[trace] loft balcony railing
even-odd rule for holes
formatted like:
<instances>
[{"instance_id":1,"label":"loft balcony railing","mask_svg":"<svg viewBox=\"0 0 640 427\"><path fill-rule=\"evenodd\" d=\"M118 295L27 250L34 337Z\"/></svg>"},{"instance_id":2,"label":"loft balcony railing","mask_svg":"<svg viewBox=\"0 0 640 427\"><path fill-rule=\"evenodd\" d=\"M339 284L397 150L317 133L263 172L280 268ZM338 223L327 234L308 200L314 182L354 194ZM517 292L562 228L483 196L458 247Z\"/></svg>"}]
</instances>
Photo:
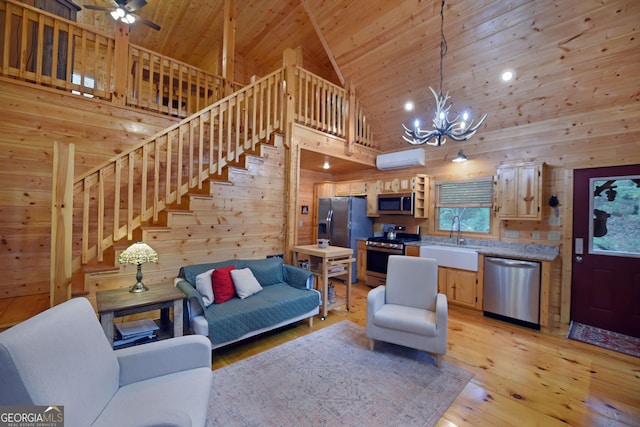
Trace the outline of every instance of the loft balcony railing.
<instances>
[{"instance_id":1,"label":"loft balcony railing","mask_svg":"<svg viewBox=\"0 0 640 427\"><path fill-rule=\"evenodd\" d=\"M113 37L90 28L12 0L1 0L0 5L0 75L85 96L92 97L178 117L186 117L222 98L225 90L223 78L176 60L129 43L126 35ZM233 82L229 87L232 91L241 87Z\"/></svg>"},{"instance_id":2,"label":"loft balcony railing","mask_svg":"<svg viewBox=\"0 0 640 427\"><path fill-rule=\"evenodd\" d=\"M343 138L352 150L353 143L372 147L373 138L362 109L352 93L294 65L290 74L282 68L244 87L176 60L128 43L128 38L118 34L114 37L12 0L0 0L0 76L54 89L181 118L181 122L149 138L139 145L82 175L75 178L64 172L73 170L73 150L56 143L53 183L55 205L52 220L52 302L64 300L72 272L92 260L102 261L107 250L122 238L132 239L134 230L149 221L156 221L160 212L172 204L179 204L183 196L192 189L201 188L206 180L224 173L226 167L237 162L243 154L254 151L258 143L270 140L275 132L283 133L287 128L285 121L285 87L292 94L291 115L286 119Z\"/></svg>"},{"instance_id":3,"label":"loft balcony railing","mask_svg":"<svg viewBox=\"0 0 640 427\"><path fill-rule=\"evenodd\" d=\"M182 118L190 116L236 90L241 89L241 85L171 58L129 43L128 37L118 34L114 37L13 0L0 0L0 76L6 77L47 87ZM297 91L295 120L304 125L345 138L354 139L349 142L372 147L373 137L362 108L354 97L350 99L345 89L331 83L297 66L295 73Z\"/></svg>"}]
</instances>

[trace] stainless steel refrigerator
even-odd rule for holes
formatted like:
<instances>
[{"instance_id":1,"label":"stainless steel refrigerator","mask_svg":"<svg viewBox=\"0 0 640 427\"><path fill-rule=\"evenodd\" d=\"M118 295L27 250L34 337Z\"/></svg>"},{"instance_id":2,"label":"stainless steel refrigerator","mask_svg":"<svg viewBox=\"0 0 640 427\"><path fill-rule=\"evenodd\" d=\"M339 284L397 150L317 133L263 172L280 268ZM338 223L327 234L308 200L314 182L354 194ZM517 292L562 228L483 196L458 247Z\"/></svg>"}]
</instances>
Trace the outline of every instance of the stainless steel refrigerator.
<instances>
[{"instance_id":1,"label":"stainless steel refrigerator","mask_svg":"<svg viewBox=\"0 0 640 427\"><path fill-rule=\"evenodd\" d=\"M367 217L367 207L366 198L356 197L346 197L320 198L318 210L318 239L329 239L330 245L335 246L352 248L354 258L357 258L357 250L356 239L365 239L373 235L373 223L372 219ZM352 267L352 283L356 282L356 262Z\"/></svg>"}]
</instances>

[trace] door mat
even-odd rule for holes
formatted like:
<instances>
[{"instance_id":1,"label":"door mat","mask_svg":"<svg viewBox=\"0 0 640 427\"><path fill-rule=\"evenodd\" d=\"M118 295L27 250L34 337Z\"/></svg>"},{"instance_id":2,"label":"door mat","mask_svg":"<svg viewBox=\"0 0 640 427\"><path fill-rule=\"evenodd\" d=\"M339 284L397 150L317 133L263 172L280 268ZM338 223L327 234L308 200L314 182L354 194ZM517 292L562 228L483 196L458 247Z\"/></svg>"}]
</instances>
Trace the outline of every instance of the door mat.
<instances>
[{"instance_id":1,"label":"door mat","mask_svg":"<svg viewBox=\"0 0 640 427\"><path fill-rule=\"evenodd\" d=\"M571 322L567 336L568 338L583 342L640 358L640 338L633 337L572 321Z\"/></svg>"}]
</instances>

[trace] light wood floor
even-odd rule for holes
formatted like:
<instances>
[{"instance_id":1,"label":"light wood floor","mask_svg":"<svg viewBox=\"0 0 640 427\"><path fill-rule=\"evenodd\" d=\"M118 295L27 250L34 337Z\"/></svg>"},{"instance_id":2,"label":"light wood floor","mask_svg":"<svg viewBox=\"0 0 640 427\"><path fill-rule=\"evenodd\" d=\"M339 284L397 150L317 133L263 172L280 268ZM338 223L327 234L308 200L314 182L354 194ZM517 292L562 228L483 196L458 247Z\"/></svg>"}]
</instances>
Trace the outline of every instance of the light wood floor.
<instances>
[{"instance_id":1,"label":"light wood floor","mask_svg":"<svg viewBox=\"0 0 640 427\"><path fill-rule=\"evenodd\" d=\"M478 313L458 310L450 306L449 319L448 349L444 361L468 370L475 375L436 426L442 427L466 426L640 426L640 359L564 338L566 330L558 329L543 333L485 317ZM366 296L370 288L362 284L352 286L352 309L348 312L330 312L325 321L316 316L312 329L306 322L214 351L214 370L330 325L346 319L365 327L366 321ZM339 297L343 292L344 285L336 285Z\"/></svg>"},{"instance_id":2,"label":"light wood floor","mask_svg":"<svg viewBox=\"0 0 640 427\"><path fill-rule=\"evenodd\" d=\"M438 423L438 427L472 426L640 426L640 359L563 338L567 330L555 329L549 332L539 332L484 317L480 314L449 307L448 351L443 361L467 369L475 375ZM352 287L352 306L349 312L331 311L325 321L316 316L312 329L305 320L292 326L214 351L214 370L330 325L346 319L365 327L366 317L366 295L370 289L361 283ZM0 327L13 323L26 312L35 314L47 307L48 298L28 298L17 300L0 300ZM344 285L337 284L338 296L344 293Z\"/></svg>"}]
</instances>

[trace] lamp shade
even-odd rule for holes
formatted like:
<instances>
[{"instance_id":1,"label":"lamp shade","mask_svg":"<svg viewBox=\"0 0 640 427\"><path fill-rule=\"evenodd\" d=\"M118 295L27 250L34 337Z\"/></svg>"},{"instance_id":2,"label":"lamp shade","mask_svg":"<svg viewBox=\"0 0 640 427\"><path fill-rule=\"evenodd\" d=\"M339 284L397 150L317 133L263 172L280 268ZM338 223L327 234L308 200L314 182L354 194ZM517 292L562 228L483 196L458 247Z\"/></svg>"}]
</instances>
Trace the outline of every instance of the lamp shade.
<instances>
[{"instance_id":1,"label":"lamp shade","mask_svg":"<svg viewBox=\"0 0 640 427\"><path fill-rule=\"evenodd\" d=\"M122 264L130 264L137 265L137 271L136 275L137 283L131 287L129 291L133 293L137 293L146 291L149 289L142 282L142 276L141 265L148 262L158 262L158 253L148 245L142 242L139 242L132 245L120 254L119 261Z\"/></svg>"},{"instance_id":2,"label":"lamp shade","mask_svg":"<svg viewBox=\"0 0 640 427\"><path fill-rule=\"evenodd\" d=\"M132 245L120 254L119 259L120 264L129 264L140 265L149 262L158 262L158 254L155 250L145 243L139 242Z\"/></svg>"}]
</instances>

